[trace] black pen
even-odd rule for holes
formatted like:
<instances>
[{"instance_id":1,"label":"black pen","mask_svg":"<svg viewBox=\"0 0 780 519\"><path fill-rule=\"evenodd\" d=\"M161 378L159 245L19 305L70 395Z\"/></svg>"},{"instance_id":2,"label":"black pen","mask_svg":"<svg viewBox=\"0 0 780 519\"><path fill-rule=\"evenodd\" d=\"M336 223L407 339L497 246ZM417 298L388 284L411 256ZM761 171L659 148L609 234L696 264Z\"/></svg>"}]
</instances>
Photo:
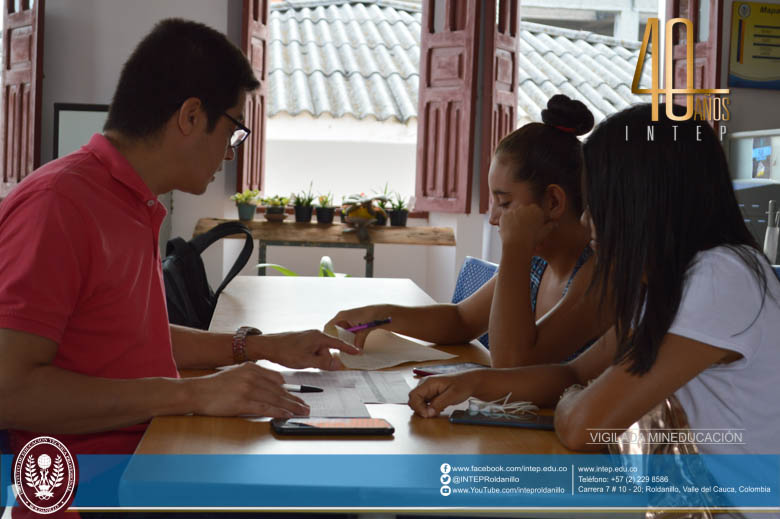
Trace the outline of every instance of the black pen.
<instances>
[{"instance_id":1,"label":"black pen","mask_svg":"<svg viewBox=\"0 0 780 519\"><path fill-rule=\"evenodd\" d=\"M306 385L288 384L283 384L283 388L290 392L309 393L319 392L323 392L324 390L318 387Z\"/></svg>"}]
</instances>

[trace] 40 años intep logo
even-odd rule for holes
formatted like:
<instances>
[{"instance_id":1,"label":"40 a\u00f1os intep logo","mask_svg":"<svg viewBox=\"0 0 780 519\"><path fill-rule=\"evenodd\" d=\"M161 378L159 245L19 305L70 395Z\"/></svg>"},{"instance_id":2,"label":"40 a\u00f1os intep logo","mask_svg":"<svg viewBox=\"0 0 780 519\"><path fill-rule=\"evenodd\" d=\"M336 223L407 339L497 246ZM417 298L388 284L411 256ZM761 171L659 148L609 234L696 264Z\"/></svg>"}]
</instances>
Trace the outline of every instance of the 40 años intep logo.
<instances>
[{"instance_id":1,"label":"40 a\u00f1os intep logo","mask_svg":"<svg viewBox=\"0 0 780 519\"><path fill-rule=\"evenodd\" d=\"M682 18L674 18L667 21L665 28L665 79L663 84L659 84L660 62L660 30L658 18L650 18L648 21L639 54L631 89L634 94L650 94L652 106L652 121L658 121L660 95L665 94L666 114L669 119L675 121L682 121L690 119L712 121L728 121L730 116L728 108L729 99L718 97L729 94L729 89L694 89L694 28L691 20ZM685 73L685 88L673 88L674 65L673 60L673 27L681 23L685 28ZM647 53L652 46L651 63L651 88L640 88L639 84ZM673 113L674 94L686 96L685 114L678 116ZM694 96L698 96L694 107Z\"/></svg>"},{"instance_id":2,"label":"40 a\u00f1os intep logo","mask_svg":"<svg viewBox=\"0 0 780 519\"><path fill-rule=\"evenodd\" d=\"M54 438L42 436L29 441L18 454L14 464L14 489L18 501L32 511L41 514L51 514L69 505L72 499L77 480L77 468L73 458L63 443Z\"/></svg>"}]
</instances>

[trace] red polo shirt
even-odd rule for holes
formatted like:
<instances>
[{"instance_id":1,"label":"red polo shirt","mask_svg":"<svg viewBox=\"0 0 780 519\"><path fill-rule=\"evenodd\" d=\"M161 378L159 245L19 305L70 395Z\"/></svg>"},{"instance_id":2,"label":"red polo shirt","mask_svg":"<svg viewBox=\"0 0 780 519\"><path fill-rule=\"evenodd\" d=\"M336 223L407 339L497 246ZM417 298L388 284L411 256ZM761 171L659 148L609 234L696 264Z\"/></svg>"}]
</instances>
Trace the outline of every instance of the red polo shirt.
<instances>
[{"instance_id":1,"label":"red polo shirt","mask_svg":"<svg viewBox=\"0 0 780 519\"><path fill-rule=\"evenodd\" d=\"M28 177L0 205L0 328L14 329L49 338L59 345L53 364L67 370L91 376L109 378L178 377L173 358L158 245L160 227L166 210L128 162L105 137L96 133L85 147L67 156L46 164ZM56 435L74 453L132 453L147 425L141 424L113 432L83 435ZM42 434L11 430L11 445L16 452L30 439Z\"/></svg>"}]
</instances>

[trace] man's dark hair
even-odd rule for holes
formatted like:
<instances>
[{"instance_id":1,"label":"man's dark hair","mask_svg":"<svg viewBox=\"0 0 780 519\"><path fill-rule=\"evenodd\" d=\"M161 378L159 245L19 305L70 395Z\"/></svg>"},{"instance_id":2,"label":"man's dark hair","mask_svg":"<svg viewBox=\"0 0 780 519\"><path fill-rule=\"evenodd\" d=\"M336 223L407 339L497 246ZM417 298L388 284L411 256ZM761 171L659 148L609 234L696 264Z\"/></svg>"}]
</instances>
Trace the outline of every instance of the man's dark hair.
<instances>
[{"instance_id":1,"label":"man's dark hair","mask_svg":"<svg viewBox=\"0 0 780 519\"><path fill-rule=\"evenodd\" d=\"M207 130L211 132L223 112L237 103L241 92L254 90L260 85L248 61L242 52L221 33L203 24L180 19L167 19L158 23L148 35L140 42L124 65L110 108L104 131L113 130L132 138L143 138L157 133L187 98L194 97L200 99L208 118Z\"/></svg>"},{"instance_id":2,"label":"man's dark hair","mask_svg":"<svg viewBox=\"0 0 780 519\"><path fill-rule=\"evenodd\" d=\"M630 372L641 375L653 366L663 339L673 322L682 300L686 277L697 253L719 246L731 248L751 270L757 280L763 298L767 292L767 279L761 264L766 258L761 255L757 242L747 228L737 203L725 155L716 135L709 124L692 120L674 121L661 112L658 122L651 121L651 104L641 104L614 114L598 125L584 145L585 169L583 177L583 194L596 229L597 259L593 285L602 287L602 301L611 299L618 338L616 362L628 362ZM653 139L648 139L648 127L653 133ZM675 106L676 116L684 111Z\"/></svg>"}]
</instances>

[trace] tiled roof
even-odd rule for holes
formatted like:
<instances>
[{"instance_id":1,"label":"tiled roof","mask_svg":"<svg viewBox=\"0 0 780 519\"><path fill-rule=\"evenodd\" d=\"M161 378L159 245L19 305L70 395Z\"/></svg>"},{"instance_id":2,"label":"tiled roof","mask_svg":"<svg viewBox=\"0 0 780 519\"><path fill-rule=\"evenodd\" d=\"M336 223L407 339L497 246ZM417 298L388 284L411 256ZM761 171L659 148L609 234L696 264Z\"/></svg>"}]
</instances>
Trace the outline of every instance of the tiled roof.
<instances>
[{"instance_id":1,"label":"tiled roof","mask_svg":"<svg viewBox=\"0 0 780 519\"><path fill-rule=\"evenodd\" d=\"M639 52L640 42L628 42L588 32L565 29L525 22L521 22L518 58L518 115L519 119L541 120L541 112L550 96L561 93L585 103L592 112L597 123L609 115L633 104L649 101L649 96L639 96L631 93L631 86ZM650 65L644 67L641 86L650 86Z\"/></svg>"},{"instance_id":2,"label":"tiled roof","mask_svg":"<svg viewBox=\"0 0 780 519\"><path fill-rule=\"evenodd\" d=\"M338 117L349 115L359 119L370 117L381 121L393 118L404 123L417 116L419 52L422 15L418 6L399 1L383 0L346 1L342 0L300 1L289 0L271 5L268 50L269 117L283 112L293 115L308 113L315 117L326 114ZM518 59L519 71L518 120L540 120L540 113L551 95L562 93L581 100L592 110L597 121L614 112L647 98L631 94L630 89L640 45L590 33L521 22ZM649 85L649 66L645 66L642 85Z\"/></svg>"}]
</instances>

